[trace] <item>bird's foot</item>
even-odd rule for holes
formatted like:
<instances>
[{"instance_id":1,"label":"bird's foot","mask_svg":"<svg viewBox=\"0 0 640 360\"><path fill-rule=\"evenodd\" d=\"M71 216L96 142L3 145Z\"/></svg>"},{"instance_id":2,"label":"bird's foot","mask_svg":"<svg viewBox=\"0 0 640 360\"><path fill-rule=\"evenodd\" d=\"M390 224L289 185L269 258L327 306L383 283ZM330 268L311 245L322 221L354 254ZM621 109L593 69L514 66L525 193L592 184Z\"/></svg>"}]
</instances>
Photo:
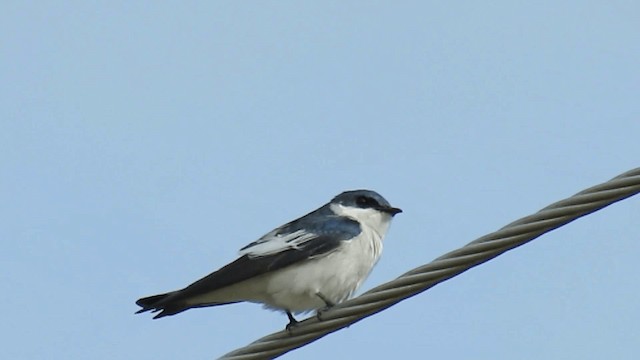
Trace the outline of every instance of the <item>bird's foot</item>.
<instances>
[{"instance_id":1,"label":"bird's foot","mask_svg":"<svg viewBox=\"0 0 640 360\"><path fill-rule=\"evenodd\" d=\"M295 319L291 312L287 310L286 313L288 317L290 322L286 325L286 331L290 333L294 327L295 328L299 323L299 321Z\"/></svg>"},{"instance_id":2,"label":"bird's foot","mask_svg":"<svg viewBox=\"0 0 640 360\"><path fill-rule=\"evenodd\" d=\"M325 307L321 308L316 311L316 318L320 321L322 321L322 314L330 309L335 306L335 303L327 299L324 295L320 293L316 293L317 296L325 303Z\"/></svg>"}]
</instances>

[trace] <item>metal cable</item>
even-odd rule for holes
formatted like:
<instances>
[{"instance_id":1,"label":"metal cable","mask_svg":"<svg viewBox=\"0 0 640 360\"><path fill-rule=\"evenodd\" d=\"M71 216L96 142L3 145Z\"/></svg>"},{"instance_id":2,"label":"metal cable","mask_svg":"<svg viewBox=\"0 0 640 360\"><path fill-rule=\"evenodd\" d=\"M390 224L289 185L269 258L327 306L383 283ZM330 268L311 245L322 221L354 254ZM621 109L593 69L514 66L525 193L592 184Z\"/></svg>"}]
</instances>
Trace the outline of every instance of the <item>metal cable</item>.
<instances>
[{"instance_id":1,"label":"metal cable","mask_svg":"<svg viewBox=\"0 0 640 360\"><path fill-rule=\"evenodd\" d=\"M473 267L492 259L505 252L528 242L548 232L586 215L640 192L640 167L613 178L609 181L582 191L573 196L550 205L536 213L513 222L493 233L484 236L459 249L450 252L425 265L416 268L393 280L368 291L358 297L342 303L321 314L319 318L314 316L303 321L290 332L282 331L264 337L244 347L224 355L219 359L234 360L265 359L274 358L292 350L312 342L332 332L339 330L389 307L405 299L418 294Z\"/></svg>"}]
</instances>

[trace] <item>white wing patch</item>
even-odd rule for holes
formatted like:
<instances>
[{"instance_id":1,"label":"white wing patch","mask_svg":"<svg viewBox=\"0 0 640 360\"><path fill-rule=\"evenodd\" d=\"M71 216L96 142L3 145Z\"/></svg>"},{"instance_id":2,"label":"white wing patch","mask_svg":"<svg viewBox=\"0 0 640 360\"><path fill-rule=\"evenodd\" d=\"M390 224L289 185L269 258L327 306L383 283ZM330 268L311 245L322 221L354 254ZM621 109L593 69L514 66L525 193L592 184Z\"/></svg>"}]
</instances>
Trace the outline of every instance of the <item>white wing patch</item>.
<instances>
[{"instance_id":1,"label":"white wing patch","mask_svg":"<svg viewBox=\"0 0 640 360\"><path fill-rule=\"evenodd\" d=\"M272 255L291 249L296 249L308 241L317 237L316 234L307 232L303 230L299 230L292 233L286 234L268 234L253 245L244 249L239 252L239 256L247 255L250 257L256 257Z\"/></svg>"}]
</instances>

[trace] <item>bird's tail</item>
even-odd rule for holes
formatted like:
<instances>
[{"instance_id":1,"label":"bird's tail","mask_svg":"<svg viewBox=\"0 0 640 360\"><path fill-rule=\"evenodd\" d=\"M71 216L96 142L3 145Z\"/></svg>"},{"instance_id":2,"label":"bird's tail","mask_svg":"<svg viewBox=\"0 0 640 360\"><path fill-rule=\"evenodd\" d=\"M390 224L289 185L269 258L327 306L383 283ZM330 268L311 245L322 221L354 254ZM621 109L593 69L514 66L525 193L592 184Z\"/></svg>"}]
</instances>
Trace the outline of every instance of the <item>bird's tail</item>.
<instances>
[{"instance_id":1,"label":"bird's tail","mask_svg":"<svg viewBox=\"0 0 640 360\"><path fill-rule=\"evenodd\" d=\"M137 300L136 304L142 308L135 313L137 314L149 311L155 313L160 312L153 317L156 319L166 316L174 315L189 309L194 308L206 307L223 305L235 303L237 301L204 303L198 304L189 304L186 300L183 291L185 290L179 290L177 291L145 297Z\"/></svg>"},{"instance_id":2,"label":"bird's tail","mask_svg":"<svg viewBox=\"0 0 640 360\"><path fill-rule=\"evenodd\" d=\"M179 312L186 310L188 307L183 306L170 300L171 295L175 295L173 291L168 293L160 294L142 298L137 300L135 303L143 308L139 310L135 313L137 314L149 311L154 312L163 311L160 313L153 317L155 319L169 315L173 315Z\"/></svg>"},{"instance_id":3,"label":"bird's tail","mask_svg":"<svg viewBox=\"0 0 640 360\"><path fill-rule=\"evenodd\" d=\"M135 303L143 308L135 313L142 313L148 311L153 310L156 308L154 305L166 299L171 293L167 293L163 294L160 294L139 299Z\"/></svg>"}]
</instances>

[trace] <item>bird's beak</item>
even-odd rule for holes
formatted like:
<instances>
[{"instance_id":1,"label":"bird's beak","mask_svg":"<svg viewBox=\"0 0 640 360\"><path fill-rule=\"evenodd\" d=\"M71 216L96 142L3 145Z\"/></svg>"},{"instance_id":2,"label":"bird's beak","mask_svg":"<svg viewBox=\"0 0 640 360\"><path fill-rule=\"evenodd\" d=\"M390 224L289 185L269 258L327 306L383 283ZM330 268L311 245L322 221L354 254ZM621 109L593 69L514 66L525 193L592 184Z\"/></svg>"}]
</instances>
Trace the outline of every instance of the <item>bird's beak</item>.
<instances>
[{"instance_id":1,"label":"bird's beak","mask_svg":"<svg viewBox=\"0 0 640 360\"><path fill-rule=\"evenodd\" d=\"M399 208L391 207L381 207L377 210L390 214L392 216L402 212L403 211Z\"/></svg>"}]
</instances>

